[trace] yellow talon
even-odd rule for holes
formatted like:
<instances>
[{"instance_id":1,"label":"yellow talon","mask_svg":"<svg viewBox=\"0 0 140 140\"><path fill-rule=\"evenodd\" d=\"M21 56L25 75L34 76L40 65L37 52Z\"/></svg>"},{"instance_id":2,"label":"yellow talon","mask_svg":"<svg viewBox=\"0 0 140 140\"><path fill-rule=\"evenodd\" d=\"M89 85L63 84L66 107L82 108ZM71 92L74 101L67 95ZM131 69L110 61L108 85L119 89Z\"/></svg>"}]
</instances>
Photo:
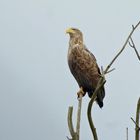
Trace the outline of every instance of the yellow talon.
<instances>
[{"instance_id":1,"label":"yellow talon","mask_svg":"<svg viewBox=\"0 0 140 140\"><path fill-rule=\"evenodd\" d=\"M80 89L77 93L79 99L80 95L82 95L82 98L85 94L85 92L84 92L82 87L80 87Z\"/></svg>"}]
</instances>

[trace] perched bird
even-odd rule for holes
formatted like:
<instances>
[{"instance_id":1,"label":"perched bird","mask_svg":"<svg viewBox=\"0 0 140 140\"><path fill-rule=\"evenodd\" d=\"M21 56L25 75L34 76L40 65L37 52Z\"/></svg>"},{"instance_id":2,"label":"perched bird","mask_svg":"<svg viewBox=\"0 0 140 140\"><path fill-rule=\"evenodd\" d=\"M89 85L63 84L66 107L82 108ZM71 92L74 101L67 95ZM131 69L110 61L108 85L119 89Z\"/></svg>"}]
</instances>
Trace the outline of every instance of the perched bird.
<instances>
[{"instance_id":1,"label":"perched bird","mask_svg":"<svg viewBox=\"0 0 140 140\"><path fill-rule=\"evenodd\" d=\"M96 58L94 56L85 46L83 41L83 37L82 32L78 29L74 28L70 28L65 31L70 35L68 54L68 64L71 72L75 78L79 86L83 91L84 95L83 93L83 97L86 93L87 92L90 98L92 97L93 93L96 88L98 82L101 76L100 70L96 62ZM105 91L104 87L98 92L96 100L100 108L104 107L103 106L103 99L105 96Z\"/></svg>"}]
</instances>

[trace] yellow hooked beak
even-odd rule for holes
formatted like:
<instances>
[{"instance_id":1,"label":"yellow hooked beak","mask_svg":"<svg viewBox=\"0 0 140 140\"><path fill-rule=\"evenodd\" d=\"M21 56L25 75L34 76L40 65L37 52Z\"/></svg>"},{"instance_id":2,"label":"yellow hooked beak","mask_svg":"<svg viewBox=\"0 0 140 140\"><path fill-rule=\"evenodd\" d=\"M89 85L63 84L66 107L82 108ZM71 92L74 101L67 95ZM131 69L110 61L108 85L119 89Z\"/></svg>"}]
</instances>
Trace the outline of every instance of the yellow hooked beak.
<instances>
[{"instance_id":1,"label":"yellow hooked beak","mask_svg":"<svg viewBox=\"0 0 140 140\"><path fill-rule=\"evenodd\" d=\"M75 33L73 29L70 28L66 30L66 33L69 33L74 34Z\"/></svg>"}]
</instances>

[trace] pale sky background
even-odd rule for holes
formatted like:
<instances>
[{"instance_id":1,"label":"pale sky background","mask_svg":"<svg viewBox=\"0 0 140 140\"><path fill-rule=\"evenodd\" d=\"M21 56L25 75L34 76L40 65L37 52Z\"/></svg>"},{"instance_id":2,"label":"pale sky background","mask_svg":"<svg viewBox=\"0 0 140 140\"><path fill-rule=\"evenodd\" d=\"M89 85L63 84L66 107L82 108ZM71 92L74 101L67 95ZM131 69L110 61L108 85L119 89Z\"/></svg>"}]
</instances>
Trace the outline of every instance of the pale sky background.
<instances>
[{"instance_id":1,"label":"pale sky background","mask_svg":"<svg viewBox=\"0 0 140 140\"><path fill-rule=\"evenodd\" d=\"M131 25L137 23L140 19L140 0L134 0L53 0L1 0L0 3L0 140L67 140L66 136L70 136L67 125L67 110L70 105L74 106L74 111L73 118L75 121L77 105L77 97L78 85L70 72L67 63L67 55L69 36L64 33L67 27L78 27L83 33L86 46L93 52L97 59L99 66L106 66L122 46L131 29ZM135 113L137 101L140 96L140 80L139 76L140 70L140 62L137 58L133 49L128 47L118 59L113 66L117 69L106 77L107 81L105 86L106 90L106 95L103 110L96 105L94 107L93 114L98 135L100 140L119 140L126 139L126 127L129 127L129 139L134 139L134 125L130 118L135 117ZM81 140L85 140L92 139L92 136L87 119L86 111L89 99L86 95L83 99L83 104L81 122ZM133 36L133 38L140 53L140 27Z\"/></svg>"}]
</instances>

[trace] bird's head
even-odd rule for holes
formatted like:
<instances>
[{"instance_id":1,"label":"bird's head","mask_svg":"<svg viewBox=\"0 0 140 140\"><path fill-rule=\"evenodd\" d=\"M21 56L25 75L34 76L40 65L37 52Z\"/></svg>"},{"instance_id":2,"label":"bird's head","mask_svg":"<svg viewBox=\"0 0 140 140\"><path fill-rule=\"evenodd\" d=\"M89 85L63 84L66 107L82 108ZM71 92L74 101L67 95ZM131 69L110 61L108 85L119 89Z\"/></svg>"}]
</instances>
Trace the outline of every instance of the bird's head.
<instances>
[{"instance_id":1,"label":"bird's head","mask_svg":"<svg viewBox=\"0 0 140 140\"><path fill-rule=\"evenodd\" d=\"M70 40L73 39L71 40L75 39L74 40L79 42L79 40L82 44L83 40L83 36L82 33L79 29L73 28L69 28L66 30L66 34L67 32L70 36ZM76 43L76 42L75 41L75 43Z\"/></svg>"}]
</instances>

